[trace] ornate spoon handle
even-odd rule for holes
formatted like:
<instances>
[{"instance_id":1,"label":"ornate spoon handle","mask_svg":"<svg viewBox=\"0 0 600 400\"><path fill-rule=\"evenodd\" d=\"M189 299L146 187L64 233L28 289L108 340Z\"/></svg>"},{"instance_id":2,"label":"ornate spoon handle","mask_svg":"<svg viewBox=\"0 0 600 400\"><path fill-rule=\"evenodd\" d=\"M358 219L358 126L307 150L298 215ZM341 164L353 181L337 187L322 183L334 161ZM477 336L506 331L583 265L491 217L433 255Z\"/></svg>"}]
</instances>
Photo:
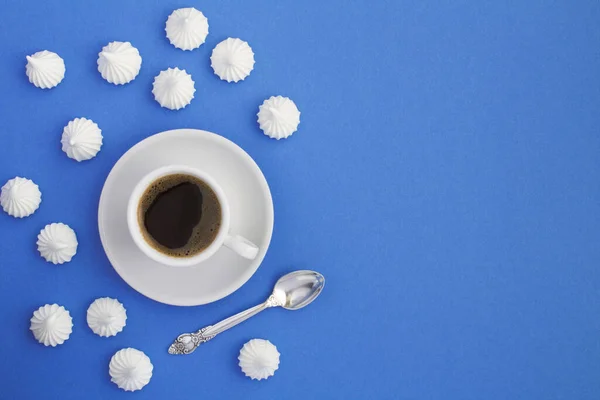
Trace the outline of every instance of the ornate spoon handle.
<instances>
[{"instance_id":1,"label":"ornate spoon handle","mask_svg":"<svg viewBox=\"0 0 600 400\"><path fill-rule=\"evenodd\" d=\"M200 344L208 341L218 334L233 327L266 309L272 307L276 307L282 305L273 294L265 302L234 315L215 324L207 326L193 333L186 333L178 336L169 349L169 354L191 354Z\"/></svg>"}]
</instances>

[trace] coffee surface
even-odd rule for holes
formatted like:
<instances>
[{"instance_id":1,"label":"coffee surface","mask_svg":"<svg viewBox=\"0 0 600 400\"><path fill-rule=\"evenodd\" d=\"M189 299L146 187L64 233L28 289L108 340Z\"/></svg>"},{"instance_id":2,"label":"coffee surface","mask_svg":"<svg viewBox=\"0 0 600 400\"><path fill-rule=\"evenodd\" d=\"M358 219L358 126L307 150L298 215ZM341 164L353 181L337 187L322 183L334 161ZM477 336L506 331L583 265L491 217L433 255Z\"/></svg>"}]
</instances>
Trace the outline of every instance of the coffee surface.
<instances>
[{"instance_id":1,"label":"coffee surface","mask_svg":"<svg viewBox=\"0 0 600 400\"><path fill-rule=\"evenodd\" d=\"M169 256L182 257L187 257L195 255L207 248L214 240L219 230L221 222L221 206L214 191L203 181L193 176L182 174L175 174L159 178L148 187L141 198L138 209L138 220L145 239L152 247Z\"/></svg>"}]
</instances>

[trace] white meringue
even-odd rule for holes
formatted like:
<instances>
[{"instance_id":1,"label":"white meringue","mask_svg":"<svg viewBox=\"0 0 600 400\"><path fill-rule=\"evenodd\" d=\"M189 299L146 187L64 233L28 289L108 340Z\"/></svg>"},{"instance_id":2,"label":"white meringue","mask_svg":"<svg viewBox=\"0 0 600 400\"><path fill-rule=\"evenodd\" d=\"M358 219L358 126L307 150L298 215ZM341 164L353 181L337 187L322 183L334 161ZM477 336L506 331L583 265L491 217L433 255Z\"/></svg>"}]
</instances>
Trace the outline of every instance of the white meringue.
<instances>
[{"instance_id":1,"label":"white meringue","mask_svg":"<svg viewBox=\"0 0 600 400\"><path fill-rule=\"evenodd\" d=\"M194 97L195 90L194 83L191 76L184 70L177 68L169 68L160 72L154 79L152 92L157 102L163 107L173 110L178 110L189 105Z\"/></svg>"},{"instance_id":2,"label":"white meringue","mask_svg":"<svg viewBox=\"0 0 600 400\"><path fill-rule=\"evenodd\" d=\"M41 193L38 186L32 181L28 179L20 177L16 177L6 182L1 190L0 197L0 204L6 213L16 218L21 218L26 217L32 214L38 209L41 202Z\"/></svg>"},{"instance_id":3,"label":"white meringue","mask_svg":"<svg viewBox=\"0 0 600 400\"><path fill-rule=\"evenodd\" d=\"M27 61L26 72L30 82L39 88L46 89L56 87L64 78L66 69L65 67L64 60L56 53L45 50L43 51L37 52L30 56L26 56Z\"/></svg>"},{"instance_id":4,"label":"white meringue","mask_svg":"<svg viewBox=\"0 0 600 400\"><path fill-rule=\"evenodd\" d=\"M265 135L278 140L283 138L287 138L296 131L300 122L300 112L294 102L290 98L279 96L273 96L268 99L259 107L258 118L258 122Z\"/></svg>"},{"instance_id":5,"label":"white meringue","mask_svg":"<svg viewBox=\"0 0 600 400\"><path fill-rule=\"evenodd\" d=\"M97 66L98 64L98 70L103 78L109 82L118 85L123 85L130 82L136 78L141 69L142 59L137 48L133 47L130 42L124 42L114 41L106 45L98 55Z\"/></svg>"},{"instance_id":6,"label":"white meringue","mask_svg":"<svg viewBox=\"0 0 600 400\"><path fill-rule=\"evenodd\" d=\"M67 124L64 128L61 141L62 145L62 150L66 153L68 157L79 162L95 157L100 150L103 142L103 137L100 129L96 123L86 118L76 118Z\"/></svg>"},{"instance_id":7,"label":"white meringue","mask_svg":"<svg viewBox=\"0 0 600 400\"><path fill-rule=\"evenodd\" d=\"M111 377L111 381L120 388L126 391L132 391L141 390L144 386L148 384L152 376L153 366L148 356L141 351L131 348L125 348L115 353L111 359L109 366L109 373Z\"/></svg>"},{"instance_id":8,"label":"white meringue","mask_svg":"<svg viewBox=\"0 0 600 400\"><path fill-rule=\"evenodd\" d=\"M183 8L175 10L170 14L167 20L165 29L167 37L172 45L183 50L192 50L197 48L204 43L207 36L209 27L207 19L202 12L192 7L188 8Z\"/></svg>"},{"instance_id":9,"label":"white meringue","mask_svg":"<svg viewBox=\"0 0 600 400\"><path fill-rule=\"evenodd\" d=\"M217 45L213 50L211 57L211 65L215 74L219 76L221 80L225 80L228 82L237 82L246 78L253 69L255 63L253 51L247 42L237 38L228 38Z\"/></svg>"},{"instance_id":10,"label":"white meringue","mask_svg":"<svg viewBox=\"0 0 600 400\"><path fill-rule=\"evenodd\" d=\"M55 304L51 305L47 304L34 311L31 321L30 329L37 340L46 346L50 346L54 347L64 343L69 337L72 332L73 323L69 311L62 306Z\"/></svg>"},{"instance_id":11,"label":"white meringue","mask_svg":"<svg viewBox=\"0 0 600 400\"><path fill-rule=\"evenodd\" d=\"M96 299L89 307L87 311L87 321L88 325L94 333L100 336L105 337L115 336L117 333L121 332L126 324L127 317L125 308L123 306L118 300L107 297Z\"/></svg>"},{"instance_id":12,"label":"white meringue","mask_svg":"<svg viewBox=\"0 0 600 400\"><path fill-rule=\"evenodd\" d=\"M39 253L46 261L51 262L56 265L71 261L72 257L76 254L78 244L76 234L69 226L62 223L52 223L44 227L38 236L37 244Z\"/></svg>"},{"instance_id":13,"label":"white meringue","mask_svg":"<svg viewBox=\"0 0 600 400\"><path fill-rule=\"evenodd\" d=\"M239 358L239 365L246 376L252 379L261 380L273 376L279 365L280 354L275 346L267 340L261 339L252 339L245 344L240 351Z\"/></svg>"}]
</instances>

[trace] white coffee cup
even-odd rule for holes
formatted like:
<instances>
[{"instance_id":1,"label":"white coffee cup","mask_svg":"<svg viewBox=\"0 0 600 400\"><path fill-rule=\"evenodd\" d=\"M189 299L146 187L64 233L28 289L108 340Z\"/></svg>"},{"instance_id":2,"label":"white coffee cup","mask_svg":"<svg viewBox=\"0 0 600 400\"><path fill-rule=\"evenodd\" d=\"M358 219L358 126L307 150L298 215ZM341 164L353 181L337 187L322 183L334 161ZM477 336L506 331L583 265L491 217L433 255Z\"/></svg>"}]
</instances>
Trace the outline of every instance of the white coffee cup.
<instances>
[{"instance_id":1,"label":"white coffee cup","mask_svg":"<svg viewBox=\"0 0 600 400\"><path fill-rule=\"evenodd\" d=\"M246 259L254 259L258 253L258 247L250 241L238 235L233 235L229 232L231 215L228 202L222 189L211 176L200 170L191 167L174 165L160 168L153 171L142 178L133 190L129 200L127 212L127 222L130 233L137 246L151 259L165 265L179 267L192 266L198 264L212 256L224 245ZM141 198L152 183L162 177L176 174L189 175L199 179L207 184L216 195L221 207L221 224L216 236L212 243L198 254L188 257L175 257L162 253L151 246L144 237L138 216L138 209Z\"/></svg>"}]
</instances>

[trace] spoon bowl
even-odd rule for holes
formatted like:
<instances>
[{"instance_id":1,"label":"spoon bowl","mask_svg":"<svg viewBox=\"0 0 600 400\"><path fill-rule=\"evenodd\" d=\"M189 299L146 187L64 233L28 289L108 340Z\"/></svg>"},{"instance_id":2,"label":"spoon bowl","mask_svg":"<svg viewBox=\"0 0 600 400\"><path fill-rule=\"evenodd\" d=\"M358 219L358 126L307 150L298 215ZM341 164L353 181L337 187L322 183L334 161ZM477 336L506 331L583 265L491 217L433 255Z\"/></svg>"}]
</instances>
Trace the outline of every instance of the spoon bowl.
<instances>
[{"instance_id":1,"label":"spoon bowl","mask_svg":"<svg viewBox=\"0 0 600 400\"><path fill-rule=\"evenodd\" d=\"M281 306L288 310L298 310L308 305L316 299L322 291L325 284L325 277L318 272L306 270L300 270L286 274L277 281L274 288L273 293Z\"/></svg>"}]
</instances>

